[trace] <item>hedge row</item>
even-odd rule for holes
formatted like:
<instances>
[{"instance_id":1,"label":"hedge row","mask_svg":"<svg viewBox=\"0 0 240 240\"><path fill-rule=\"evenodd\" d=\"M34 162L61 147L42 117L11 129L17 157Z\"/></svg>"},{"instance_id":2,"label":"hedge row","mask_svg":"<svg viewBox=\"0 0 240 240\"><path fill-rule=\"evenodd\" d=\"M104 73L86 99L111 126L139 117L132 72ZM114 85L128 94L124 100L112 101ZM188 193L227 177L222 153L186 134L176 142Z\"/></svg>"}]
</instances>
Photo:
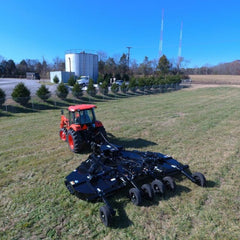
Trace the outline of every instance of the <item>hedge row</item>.
<instances>
[{"instance_id":1,"label":"hedge row","mask_svg":"<svg viewBox=\"0 0 240 240\"><path fill-rule=\"evenodd\" d=\"M139 79L133 78L131 79L128 84L124 82L121 86L120 86L115 83L111 85L111 92L115 94L121 90L122 93L127 93L128 91L135 92L138 90L143 91L148 91L152 89L156 90L159 89L161 90L169 88L174 88L178 86L181 80L178 76L171 76L171 79L168 75L165 79L161 78L150 78L152 79L140 78ZM23 83L19 83L14 89L11 95L14 101L15 101L22 105L26 105L31 98L31 92ZM41 85L37 91L36 94L39 98L45 101L51 97L51 93L50 92L45 85ZM69 93L68 87L64 83L60 83L57 88L56 95L61 99L65 99ZM80 99L83 95L82 86L77 83L75 83L72 89L72 93L74 97ZM94 86L93 80L90 80L87 90L88 95L93 97L97 95L97 90ZM99 92L104 95L107 95L109 92L109 86L107 82L104 82L99 85ZM6 99L6 95L4 91L0 88L0 107L3 105Z\"/></svg>"},{"instance_id":2,"label":"hedge row","mask_svg":"<svg viewBox=\"0 0 240 240\"><path fill-rule=\"evenodd\" d=\"M11 94L13 100L22 105L26 105L29 101L31 98L31 93L29 89L22 83L20 83L16 85ZM50 98L51 94L50 92L45 85L41 85L37 91L36 93L38 97L45 101L49 98ZM0 106L1 108L6 99L6 95L5 93L1 88L0 91Z\"/></svg>"}]
</instances>

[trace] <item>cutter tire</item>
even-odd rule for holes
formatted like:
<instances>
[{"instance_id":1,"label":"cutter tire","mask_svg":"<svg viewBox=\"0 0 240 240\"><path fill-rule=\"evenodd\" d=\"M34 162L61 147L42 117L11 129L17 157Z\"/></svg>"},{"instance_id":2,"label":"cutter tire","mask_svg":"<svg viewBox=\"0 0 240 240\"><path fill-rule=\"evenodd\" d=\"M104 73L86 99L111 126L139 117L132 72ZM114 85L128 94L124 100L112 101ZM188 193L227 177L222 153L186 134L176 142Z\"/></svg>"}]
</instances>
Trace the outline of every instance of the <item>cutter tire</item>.
<instances>
[{"instance_id":1,"label":"cutter tire","mask_svg":"<svg viewBox=\"0 0 240 240\"><path fill-rule=\"evenodd\" d=\"M172 177L168 176L167 176L162 179L164 184L165 184L167 190L174 191L175 191L176 187L176 184Z\"/></svg>"},{"instance_id":2,"label":"cutter tire","mask_svg":"<svg viewBox=\"0 0 240 240\"><path fill-rule=\"evenodd\" d=\"M138 206L140 205L142 201L141 194L140 190L136 188L131 188L129 191L129 195L132 203L137 206Z\"/></svg>"},{"instance_id":3,"label":"cutter tire","mask_svg":"<svg viewBox=\"0 0 240 240\"><path fill-rule=\"evenodd\" d=\"M197 185L201 186L202 187L206 187L206 181L205 177L202 173L198 172L196 172L192 174L192 176L195 180Z\"/></svg>"},{"instance_id":4,"label":"cutter tire","mask_svg":"<svg viewBox=\"0 0 240 240\"><path fill-rule=\"evenodd\" d=\"M155 179L156 180L152 181L151 185L153 190L155 194L159 194L163 195L165 192L165 186L161 180Z\"/></svg>"},{"instance_id":5,"label":"cutter tire","mask_svg":"<svg viewBox=\"0 0 240 240\"><path fill-rule=\"evenodd\" d=\"M111 219L112 217L111 212L108 206L104 205L105 206L101 206L99 210L100 218L103 224L107 227L109 227L111 223Z\"/></svg>"}]
</instances>

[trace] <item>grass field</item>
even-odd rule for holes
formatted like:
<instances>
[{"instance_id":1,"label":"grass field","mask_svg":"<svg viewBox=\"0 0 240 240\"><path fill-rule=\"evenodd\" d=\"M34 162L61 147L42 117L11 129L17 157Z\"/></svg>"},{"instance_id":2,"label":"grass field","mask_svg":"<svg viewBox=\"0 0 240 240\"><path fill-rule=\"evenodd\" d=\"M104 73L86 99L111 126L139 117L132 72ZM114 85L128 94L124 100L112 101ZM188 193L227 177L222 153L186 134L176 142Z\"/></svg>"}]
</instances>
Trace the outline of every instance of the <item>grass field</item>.
<instances>
[{"instance_id":1,"label":"grass field","mask_svg":"<svg viewBox=\"0 0 240 240\"><path fill-rule=\"evenodd\" d=\"M132 97L97 103L96 115L103 122L112 142L123 145L128 149L156 151L171 155L184 164L189 164L192 171L200 171L206 175L208 188L198 187L185 178L177 180L177 191L173 193L168 193L163 197L155 197L153 202L144 201L143 206L137 207L130 202L125 191L119 192L110 199L111 204L118 211L111 228L104 227L99 218L99 208L103 203L91 203L83 201L69 194L64 185L64 178L84 160L88 154L74 154L70 152L66 143L61 142L58 135L60 119L60 110L44 110L37 112L7 114L0 111L0 131L1 135L0 156L0 239L133 239L239 239L240 233L239 223L240 199L239 179L240 175L240 88L207 88L188 91L184 90L170 93Z\"/></svg>"},{"instance_id":2,"label":"grass field","mask_svg":"<svg viewBox=\"0 0 240 240\"><path fill-rule=\"evenodd\" d=\"M240 75L189 75L192 80L193 83L210 84L222 84L239 85L240 83Z\"/></svg>"}]
</instances>

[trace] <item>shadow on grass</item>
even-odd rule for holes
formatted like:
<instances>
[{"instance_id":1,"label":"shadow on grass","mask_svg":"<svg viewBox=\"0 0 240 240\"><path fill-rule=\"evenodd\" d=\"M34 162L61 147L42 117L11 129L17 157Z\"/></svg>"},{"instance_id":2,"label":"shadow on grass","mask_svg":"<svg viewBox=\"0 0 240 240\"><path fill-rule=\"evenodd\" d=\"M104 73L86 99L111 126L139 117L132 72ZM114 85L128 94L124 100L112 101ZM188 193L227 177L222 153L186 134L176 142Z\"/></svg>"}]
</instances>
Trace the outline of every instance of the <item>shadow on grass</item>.
<instances>
[{"instance_id":1,"label":"shadow on grass","mask_svg":"<svg viewBox=\"0 0 240 240\"><path fill-rule=\"evenodd\" d=\"M121 138L117 138L113 135L111 133L107 133L108 138L109 142L125 147L134 148L141 148L151 146L158 145L154 142L150 141L139 138L135 139Z\"/></svg>"},{"instance_id":2,"label":"shadow on grass","mask_svg":"<svg viewBox=\"0 0 240 240\"><path fill-rule=\"evenodd\" d=\"M125 98L130 97L125 93L116 93L115 95L119 98Z\"/></svg>"},{"instance_id":3,"label":"shadow on grass","mask_svg":"<svg viewBox=\"0 0 240 240\"><path fill-rule=\"evenodd\" d=\"M112 219L112 223L111 228L117 229L121 229L126 228L132 225L133 223L128 217L126 213L125 208L127 204L127 201L122 200L119 202L115 202L112 204L117 213Z\"/></svg>"},{"instance_id":4,"label":"shadow on grass","mask_svg":"<svg viewBox=\"0 0 240 240\"><path fill-rule=\"evenodd\" d=\"M135 139L119 138L115 138L112 134L108 133L108 142L118 146L121 146L125 148L125 147L129 148L133 148L137 149L146 147L151 146L158 145L154 142L153 142L139 138ZM76 153L74 154L80 155L87 154L91 154L93 150L92 150L90 145L86 143L83 149L80 153Z\"/></svg>"},{"instance_id":5,"label":"shadow on grass","mask_svg":"<svg viewBox=\"0 0 240 240\"><path fill-rule=\"evenodd\" d=\"M94 97L94 101L97 102L105 102L113 99L107 95L97 95Z\"/></svg>"},{"instance_id":6,"label":"shadow on grass","mask_svg":"<svg viewBox=\"0 0 240 240\"><path fill-rule=\"evenodd\" d=\"M24 105L9 105L5 106L4 112L5 110L6 112L7 113L32 113L44 110L55 110L60 108L62 104L59 101L57 104L53 101L46 101L45 103L37 102L27 103L29 104L22 106Z\"/></svg>"},{"instance_id":7,"label":"shadow on grass","mask_svg":"<svg viewBox=\"0 0 240 240\"><path fill-rule=\"evenodd\" d=\"M108 97L112 98L110 99L113 100L125 98L130 97L126 94L120 93L114 93L116 94L110 93L109 92Z\"/></svg>"},{"instance_id":8,"label":"shadow on grass","mask_svg":"<svg viewBox=\"0 0 240 240\"><path fill-rule=\"evenodd\" d=\"M127 188L120 192L115 195L114 199L118 199L123 198L118 202L112 202L111 200L111 206L116 210L117 214L112 219L112 221L111 228L118 229L128 228L129 226L133 225L133 223L128 217L126 213L125 208L130 199L128 200L122 196L127 196L127 194L129 189ZM192 190L188 188L187 187L178 185L176 190L174 191L168 191L163 195L155 195L153 199L152 200L148 200L143 197L142 196L142 201L141 206L148 207L150 207L154 205L158 205L160 201L166 201L173 197L178 196L179 196L184 192L189 192Z\"/></svg>"},{"instance_id":9,"label":"shadow on grass","mask_svg":"<svg viewBox=\"0 0 240 240\"><path fill-rule=\"evenodd\" d=\"M33 113L37 111L35 109L31 109L33 108L29 106L31 105L22 106L8 105L4 107L6 108L5 109L6 113Z\"/></svg>"},{"instance_id":10,"label":"shadow on grass","mask_svg":"<svg viewBox=\"0 0 240 240\"><path fill-rule=\"evenodd\" d=\"M8 117L13 116L7 112L4 112L4 110L0 110L0 117Z\"/></svg>"},{"instance_id":11,"label":"shadow on grass","mask_svg":"<svg viewBox=\"0 0 240 240\"><path fill-rule=\"evenodd\" d=\"M219 187L221 185L213 181L209 180L207 180L206 183L206 187L209 188Z\"/></svg>"},{"instance_id":12,"label":"shadow on grass","mask_svg":"<svg viewBox=\"0 0 240 240\"><path fill-rule=\"evenodd\" d=\"M132 225L133 223L128 217L126 213L125 208L128 202L125 198L119 202L114 202L112 205L115 210L117 210L117 215L113 217L112 222L113 220L111 227L115 229L121 229L126 228ZM188 188L184 186L177 186L177 189L173 192L168 191L163 195L165 196L159 195L155 195L153 200L148 200L144 198L142 198L142 202L141 206L148 207L150 207L154 205L158 205L161 201L169 200L171 197L178 196L182 194L182 192L188 192L192 191ZM125 190L118 194L113 198L121 198L124 194L125 192L125 196L127 194L127 190L125 188Z\"/></svg>"},{"instance_id":13,"label":"shadow on grass","mask_svg":"<svg viewBox=\"0 0 240 240\"><path fill-rule=\"evenodd\" d=\"M180 196L183 192L187 193L193 190L191 190L191 189L185 186L179 185L179 184L175 187L177 188L173 191L169 190L167 190L163 197L164 200L168 200L173 197L178 196Z\"/></svg>"},{"instance_id":14,"label":"shadow on grass","mask_svg":"<svg viewBox=\"0 0 240 240\"><path fill-rule=\"evenodd\" d=\"M59 109L58 105L56 105L53 103L54 104L49 104L49 102L45 102L47 103L34 103L31 105L26 106L28 107L28 109L32 108L33 109L36 111L45 110L54 110Z\"/></svg>"}]
</instances>

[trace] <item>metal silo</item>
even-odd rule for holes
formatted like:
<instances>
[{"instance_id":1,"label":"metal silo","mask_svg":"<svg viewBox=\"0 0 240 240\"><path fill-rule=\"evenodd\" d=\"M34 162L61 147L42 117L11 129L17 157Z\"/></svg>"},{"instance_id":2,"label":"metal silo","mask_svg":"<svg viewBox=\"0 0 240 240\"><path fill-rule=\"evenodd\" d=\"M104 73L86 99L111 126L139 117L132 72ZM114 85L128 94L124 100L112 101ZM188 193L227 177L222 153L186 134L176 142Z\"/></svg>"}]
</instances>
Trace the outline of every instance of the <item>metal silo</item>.
<instances>
[{"instance_id":1,"label":"metal silo","mask_svg":"<svg viewBox=\"0 0 240 240\"><path fill-rule=\"evenodd\" d=\"M87 53L83 52L79 52L67 51L69 52L65 54L65 67L67 72L75 72L75 74L77 77L82 76L89 76L89 78L92 78L96 83L98 76L98 56L95 54Z\"/></svg>"}]
</instances>

